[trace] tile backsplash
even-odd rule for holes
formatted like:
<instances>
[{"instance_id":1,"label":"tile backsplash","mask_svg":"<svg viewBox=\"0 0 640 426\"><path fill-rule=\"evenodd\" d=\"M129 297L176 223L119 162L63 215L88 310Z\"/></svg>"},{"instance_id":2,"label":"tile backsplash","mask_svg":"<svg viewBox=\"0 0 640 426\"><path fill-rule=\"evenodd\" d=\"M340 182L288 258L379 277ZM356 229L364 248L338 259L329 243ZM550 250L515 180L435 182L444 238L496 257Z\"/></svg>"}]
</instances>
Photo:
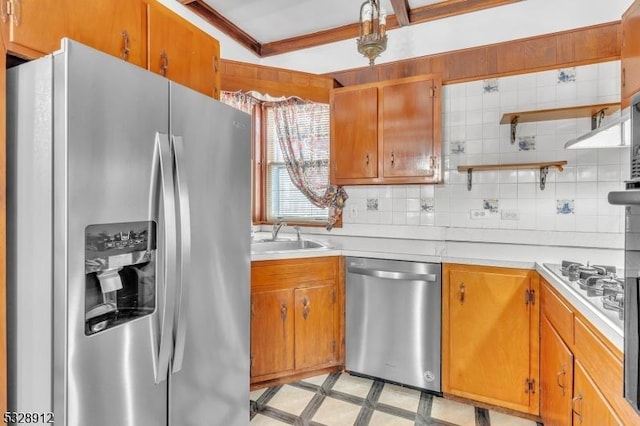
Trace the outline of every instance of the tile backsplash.
<instances>
[{"instance_id":1,"label":"tile backsplash","mask_svg":"<svg viewBox=\"0 0 640 426\"><path fill-rule=\"evenodd\" d=\"M443 157L444 185L347 186L349 196L344 213L344 226L348 229L349 224L432 226L467 228L623 233L624 211L622 207L608 205L607 192L624 189L624 180L629 178L629 148L606 149L564 150L565 142L589 131L591 127L591 118L546 121L518 124L516 142L511 144L510 125L499 125L503 113L620 101L620 61L443 86ZM467 172L457 172L457 165L521 163L566 160L568 164L562 172L549 168L545 189L540 189L538 170L474 171L472 189L467 191Z\"/></svg>"}]
</instances>

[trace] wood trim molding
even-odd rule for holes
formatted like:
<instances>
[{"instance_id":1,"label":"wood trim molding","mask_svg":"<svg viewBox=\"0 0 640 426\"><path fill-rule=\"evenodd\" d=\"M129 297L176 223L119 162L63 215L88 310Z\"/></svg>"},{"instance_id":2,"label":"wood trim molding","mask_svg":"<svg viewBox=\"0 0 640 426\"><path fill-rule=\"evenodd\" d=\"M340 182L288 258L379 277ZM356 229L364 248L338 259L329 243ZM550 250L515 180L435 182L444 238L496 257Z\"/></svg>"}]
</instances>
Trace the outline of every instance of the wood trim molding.
<instances>
[{"instance_id":1,"label":"wood trim molding","mask_svg":"<svg viewBox=\"0 0 640 426\"><path fill-rule=\"evenodd\" d=\"M231 37L245 47L261 57L266 57L286 53L293 51L358 37L359 33L359 26L357 22L335 28L262 44L249 35L212 8L203 0L177 0L199 15L205 20ZM452 0L412 9L407 8L408 18L408 25L439 19L518 2L524 0ZM406 4L408 0L391 0L396 14L387 17L387 31L404 25L405 18L402 11L398 15L398 10L403 11L402 3ZM354 18L357 18L357 10L354 10Z\"/></svg>"},{"instance_id":2,"label":"wood trim molding","mask_svg":"<svg viewBox=\"0 0 640 426\"><path fill-rule=\"evenodd\" d=\"M419 57L383 64L339 71L325 74L334 78L339 85L344 86L369 83L430 73L442 73L443 84L448 84L562 68L615 60L620 60L622 36L621 21L616 21L577 29L466 49Z\"/></svg>"},{"instance_id":3,"label":"wood trim molding","mask_svg":"<svg viewBox=\"0 0 640 426\"><path fill-rule=\"evenodd\" d=\"M230 91L255 91L277 97L282 96L297 96L301 98L324 103L328 103L330 90L336 85L332 77L260 65L222 59L221 64L221 90Z\"/></svg>"}]
</instances>

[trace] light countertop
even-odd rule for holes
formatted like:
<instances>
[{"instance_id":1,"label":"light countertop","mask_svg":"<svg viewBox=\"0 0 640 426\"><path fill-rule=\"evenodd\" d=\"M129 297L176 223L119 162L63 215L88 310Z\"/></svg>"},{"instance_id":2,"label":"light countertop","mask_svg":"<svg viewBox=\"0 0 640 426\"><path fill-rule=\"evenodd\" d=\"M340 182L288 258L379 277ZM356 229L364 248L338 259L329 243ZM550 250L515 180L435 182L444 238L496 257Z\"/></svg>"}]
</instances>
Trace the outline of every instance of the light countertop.
<instances>
[{"instance_id":1,"label":"light countertop","mask_svg":"<svg viewBox=\"0 0 640 426\"><path fill-rule=\"evenodd\" d=\"M314 234L311 239L324 243L328 248L321 249L309 249L276 253L252 254L252 261L325 256L350 256L423 262L454 263L526 269L535 269L548 282L605 336L619 349L623 351L623 332L620 327L588 303L586 299L556 276L544 263L558 264L562 260L574 260L584 262L597 259L599 263L611 264L620 267L623 262L623 250L577 247L529 245L525 244L422 240L360 237L345 237L319 238Z\"/></svg>"}]
</instances>

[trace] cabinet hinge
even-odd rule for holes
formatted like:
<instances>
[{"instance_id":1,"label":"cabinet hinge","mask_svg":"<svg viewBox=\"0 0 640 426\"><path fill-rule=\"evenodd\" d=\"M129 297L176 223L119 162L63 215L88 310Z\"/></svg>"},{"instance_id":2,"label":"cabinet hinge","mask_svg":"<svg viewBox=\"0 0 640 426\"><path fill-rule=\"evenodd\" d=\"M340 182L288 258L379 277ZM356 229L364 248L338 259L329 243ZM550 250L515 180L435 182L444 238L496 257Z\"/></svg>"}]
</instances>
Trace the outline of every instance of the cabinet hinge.
<instances>
[{"instance_id":1,"label":"cabinet hinge","mask_svg":"<svg viewBox=\"0 0 640 426\"><path fill-rule=\"evenodd\" d=\"M254 305L253 298L251 298L250 305L250 314L252 318L254 315Z\"/></svg>"},{"instance_id":2,"label":"cabinet hinge","mask_svg":"<svg viewBox=\"0 0 640 426\"><path fill-rule=\"evenodd\" d=\"M254 358L251 354L250 359L250 368L252 371L254 364Z\"/></svg>"},{"instance_id":3,"label":"cabinet hinge","mask_svg":"<svg viewBox=\"0 0 640 426\"><path fill-rule=\"evenodd\" d=\"M335 304L336 302L336 294L335 289L333 289L331 290L332 304Z\"/></svg>"},{"instance_id":4,"label":"cabinet hinge","mask_svg":"<svg viewBox=\"0 0 640 426\"><path fill-rule=\"evenodd\" d=\"M333 354L335 354L336 348L336 343L334 339L332 342L332 348L331 350Z\"/></svg>"},{"instance_id":5,"label":"cabinet hinge","mask_svg":"<svg viewBox=\"0 0 640 426\"><path fill-rule=\"evenodd\" d=\"M430 97L435 97L436 93L436 88L432 86L430 89Z\"/></svg>"},{"instance_id":6,"label":"cabinet hinge","mask_svg":"<svg viewBox=\"0 0 640 426\"><path fill-rule=\"evenodd\" d=\"M535 379L534 379L529 378L525 379L525 393L530 393L535 394Z\"/></svg>"},{"instance_id":7,"label":"cabinet hinge","mask_svg":"<svg viewBox=\"0 0 640 426\"><path fill-rule=\"evenodd\" d=\"M525 304L527 305L531 304L532 306L535 305L535 290L533 289L528 289L526 290L525 291Z\"/></svg>"}]
</instances>

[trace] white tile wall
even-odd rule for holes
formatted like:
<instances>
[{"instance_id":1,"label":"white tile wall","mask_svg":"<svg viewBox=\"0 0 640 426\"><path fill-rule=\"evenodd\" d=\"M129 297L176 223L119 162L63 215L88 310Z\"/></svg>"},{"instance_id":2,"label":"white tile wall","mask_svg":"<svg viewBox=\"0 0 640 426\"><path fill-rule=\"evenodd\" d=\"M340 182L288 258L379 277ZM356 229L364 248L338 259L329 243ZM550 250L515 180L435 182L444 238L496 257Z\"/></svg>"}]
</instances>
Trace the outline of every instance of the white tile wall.
<instances>
[{"instance_id":1,"label":"white tile wall","mask_svg":"<svg viewBox=\"0 0 640 426\"><path fill-rule=\"evenodd\" d=\"M623 181L629 177L629 148L613 149L566 150L563 143L590 130L591 118L563 120L520 124L517 130L518 137L527 137L536 148L521 151L517 143L510 143L510 125L499 125L502 114L510 112L620 101L620 62L613 62L563 69L564 82L559 79L560 69L501 78L487 82L479 81L443 86L443 155L444 185L349 186L345 189L349 195L344 213L344 227L347 232L350 224L406 225L416 227L459 227L463 228L616 233L623 233L624 213L622 207L610 206L606 200L608 191L623 189ZM539 172L534 170L474 172L472 191L466 189L467 174L457 172L457 166L466 164L516 163L567 159L568 164L563 172L549 171L545 190L539 188ZM472 210L482 210L484 199L497 199L501 211L517 212L517 220L508 215L504 219L501 212L489 213L483 219L472 219ZM560 200L572 200L573 212L565 214L558 213L557 205ZM378 210L367 211L367 198L378 198ZM421 208L421 199L434 199L432 212Z\"/></svg>"}]
</instances>

